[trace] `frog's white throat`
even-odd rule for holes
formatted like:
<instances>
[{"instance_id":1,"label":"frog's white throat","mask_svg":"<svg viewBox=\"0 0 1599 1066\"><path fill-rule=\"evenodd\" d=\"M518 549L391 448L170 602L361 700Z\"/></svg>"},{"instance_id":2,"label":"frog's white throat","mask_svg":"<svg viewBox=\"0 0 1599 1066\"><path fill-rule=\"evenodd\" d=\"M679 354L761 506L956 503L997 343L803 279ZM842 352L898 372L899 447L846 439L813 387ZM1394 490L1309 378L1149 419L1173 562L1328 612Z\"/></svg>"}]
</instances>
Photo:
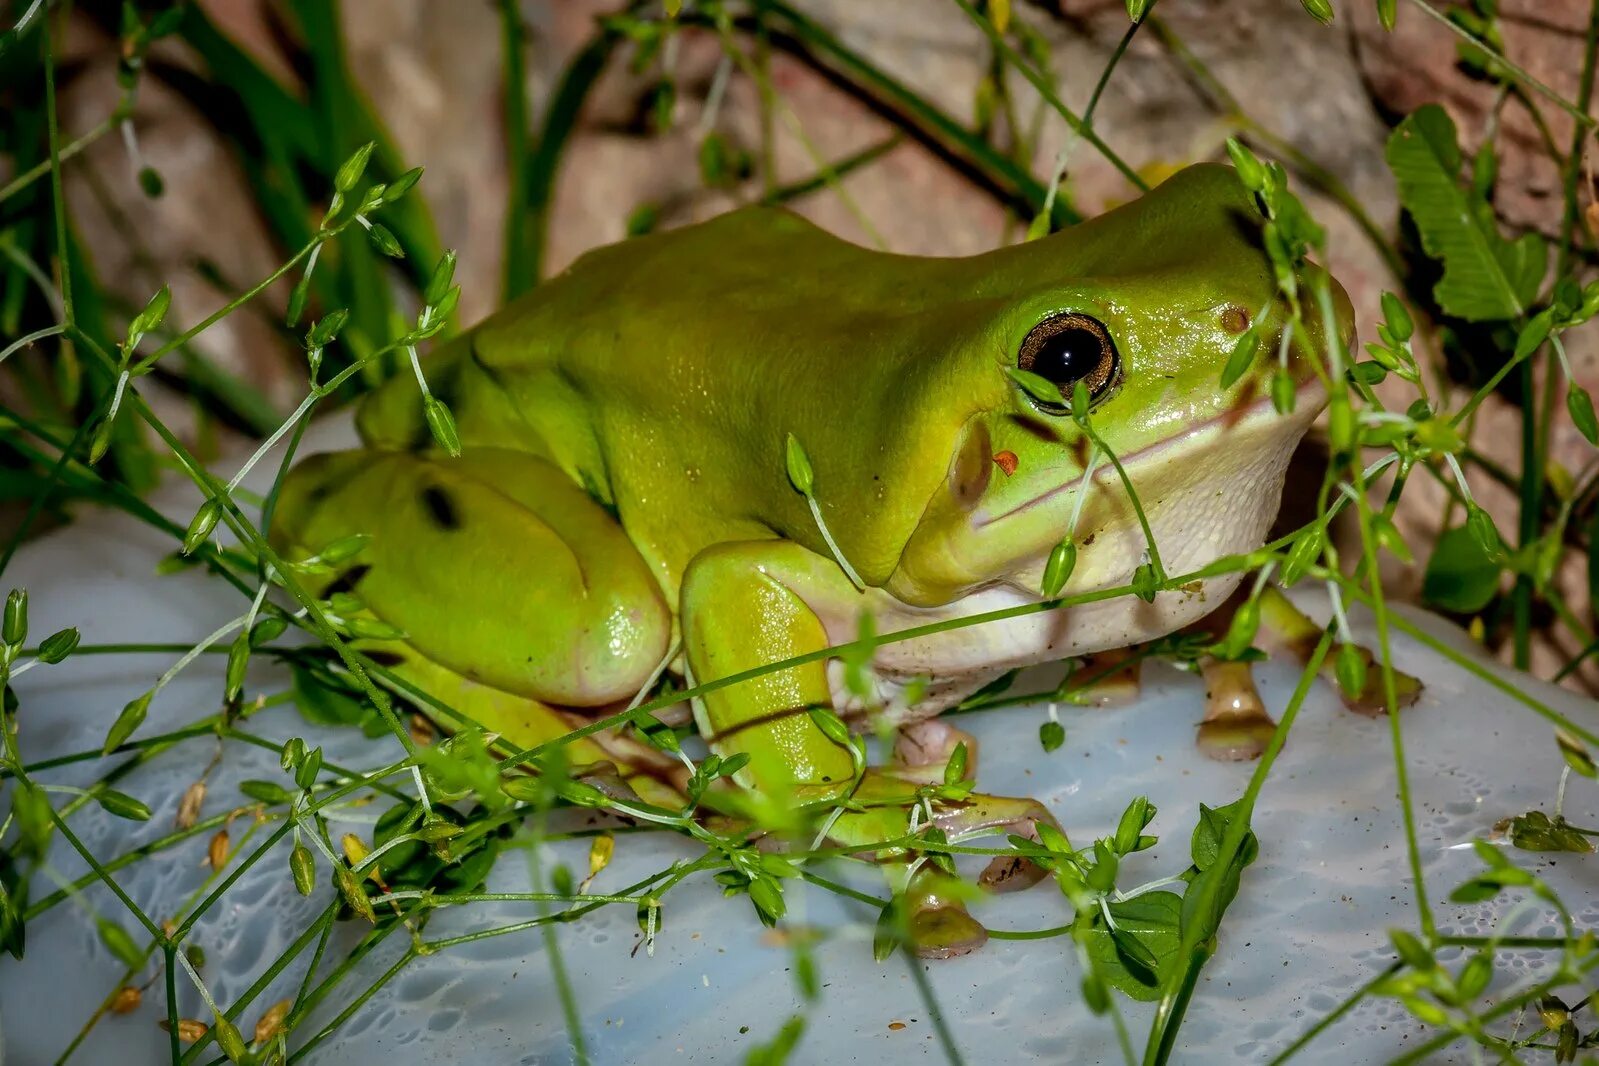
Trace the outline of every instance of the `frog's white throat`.
<instances>
[{"instance_id":1,"label":"frog's white throat","mask_svg":"<svg viewBox=\"0 0 1599 1066\"><path fill-rule=\"evenodd\" d=\"M1283 416L1264 398L1234 417L1213 419L1176 438L1126 457L1122 463L1135 484L1167 576L1177 579L1225 557L1252 551L1263 543L1279 507L1289 458L1325 401L1319 382L1301 387L1293 413ZM1227 597L1243 575L1234 571L1157 594L1151 604L1129 595L1001 620L881 646L873 664L886 680L923 676L938 679L941 704L955 703L965 691L1008 669L1126 646L1163 636L1202 617ZM1077 529L1078 557L1066 595L1127 586L1136 567L1149 560L1145 535L1115 470L1105 463L1093 474L1094 493L1085 501ZM1046 552L1020 563L1010 574L951 603L932 608L873 604L880 633L1037 602Z\"/></svg>"}]
</instances>

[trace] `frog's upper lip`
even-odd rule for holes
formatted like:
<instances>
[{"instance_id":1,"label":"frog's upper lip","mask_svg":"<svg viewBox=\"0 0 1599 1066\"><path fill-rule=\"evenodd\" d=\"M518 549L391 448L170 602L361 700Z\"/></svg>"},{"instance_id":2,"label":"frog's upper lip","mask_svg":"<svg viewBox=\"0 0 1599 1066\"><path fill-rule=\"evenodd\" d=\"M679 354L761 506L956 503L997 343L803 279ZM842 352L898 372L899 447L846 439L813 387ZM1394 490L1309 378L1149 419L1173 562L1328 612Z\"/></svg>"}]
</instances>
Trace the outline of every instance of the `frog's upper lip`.
<instances>
[{"instance_id":1,"label":"frog's upper lip","mask_svg":"<svg viewBox=\"0 0 1599 1066\"><path fill-rule=\"evenodd\" d=\"M1279 418L1274 409L1272 397L1266 395L1256 399L1241 410L1230 409L1223 411L1183 433L1154 443L1120 458L1124 467L1161 454L1223 424L1252 421L1268 411L1271 418ZM981 528L1034 508L1079 487L1084 477L1080 475L1072 480L1022 502L1000 514L988 516L980 514L974 517L973 527ZM1303 420L1307 424L1324 407L1326 396L1325 388L1320 378L1312 376L1301 383L1296 392L1295 411L1287 418Z\"/></svg>"}]
</instances>

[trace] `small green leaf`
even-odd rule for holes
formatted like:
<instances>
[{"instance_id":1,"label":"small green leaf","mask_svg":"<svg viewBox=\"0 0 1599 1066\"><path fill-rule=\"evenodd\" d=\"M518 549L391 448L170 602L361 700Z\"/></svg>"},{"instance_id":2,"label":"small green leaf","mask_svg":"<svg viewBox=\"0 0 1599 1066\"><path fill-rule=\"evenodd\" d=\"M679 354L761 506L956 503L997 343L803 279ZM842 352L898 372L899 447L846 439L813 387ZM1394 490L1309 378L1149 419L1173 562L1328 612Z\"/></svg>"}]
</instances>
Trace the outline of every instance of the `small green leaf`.
<instances>
[{"instance_id":1,"label":"small green leaf","mask_svg":"<svg viewBox=\"0 0 1599 1066\"><path fill-rule=\"evenodd\" d=\"M1573 382L1569 385L1566 397L1567 407L1574 424L1591 445L1599 445L1599 420L1596 420L1594 405L1590 394L1585 388Z\"/></svg>"},{"instance_id":2,"label":"small green leaf","mask_svg":"<svg viewBox=\"0 0 1599 1066\"><path fill-rule=\"evenodd\" d=\"M1589 778L1599 777L1599 769L1596 765L1593 757L1582 742L1564 730L1556 728L1555 733L1557 744L1566 763L1579 774Z\"/></svg>"},{"instance_id":3,"label":"small green leaf","mask_svg":"<svg viewBox=\"0 0 1599 1066\"><path fill-rule=\"evenodd\" d=\"M334 186L338 193L349 193L362 176L375 146L375 141L369 141L360 147L345 160L335 173Z\"/></svg>"},{"instance_id":4,"label":"small green leaf","mask_svg":"<svg viewBox=\"0 0 1599 1066\"><path fill-rule=\"evenodd\" d=\"M1052 549L1043 572L1041 584L1041 592L1044 599L1053 599L1059 596L1074 570L1077 556L1077 547L1069 535Z\"/></svg>"},{"instance_id":5,"label":"small green leaf","mask_svg":"<svg viewBox=\"0 0 1599 1066\"><path fill-rule=\"evenodd\" d=\"M211 1030L219 1048L230 1061L236 1064L241 1064L251 1061L247 1045L239 1031L228 1019L219 1012L213 1015L214 1023Z\"/></svg>"},{"instance_id":6,"label":"small green leaf","mask_svg":"<svg viewBox=\"0 0 1599 1066\"><path fill-rule=\"evenodd\" d=\"M1552 819L1541 811L1534 810L1510 819L1507 834L1513 846L1523 850L1566 852L1587 854L1594 850L1594 845L1586 836L1573 828L1560 817ZM1494 880L1501 886L1526 886L1534 883L1530 873L1512 866L1480 877Z\"/></svg>"},{"instance_id":7,"label":"small green leaf","mask_svg":"<svg viewBox=\"0 0 1599 1066\"><path fill-rule=\"evenodd\" d=\"M1084 974L1082 982L1082 991L1085 1004L1094 1015L1102 1015L1107 1011L1110 1005L1109 995L1104 982L1096 972L1090 971Z\"/></svg>"},{"instance_id":8,"label":"small green leaf","mask_svg":"<svg viewBox=\"0 0 1599 1066\"><path fill-rule=\"evenodd\" d=\"M1432 952L1428 949L1413 935L1398 928L1390 930L1390 938L1397 953L1406 964L1415 969L1423 971L1429 971L1435 968L1437 964Z\"/></svg>"},{"instance_id":9,"label":"small green leaf","mask_svg":"<svg viewBox=\"0 0 1599 1066\"><path fill-rule=\"evenodd\" d=\"M951 754L945 768L943 775L943 780L946 785L957 784L965 779L968 760L968 750L965 742L958 742Z\"/></svg>"},{"instance_id":10,"label":"small green leaf","mask_svg":"<svg viewBox=\"0 0 1599 1066\"><path fill-rule=\"evenodd\" d=\"M403 640L409 635L403 630L381 619L364 616L355 616L344 620L343 626L353 638L379 640Z\"/></svg>"},{"instance_id":11,"label":"small green leaf","mask_svg":"<svg viewBox=\"0 0 1599 1066\"><path fill-rule=\"evenodd\" d=\"M20 961L24 957L26 944L26 928L20 910L7 887L4 880L0 878L0 950L4 950Z\"/></svg>"},{"instance_id":12,"label":"small green leaf","mask_svg":"<svg viewBox=\"0 0 1599 1066\"><path fill-rule=\"evenodd\" d=\"M147 821L151 816L151 812L147 805L133 796L110 789L103 789L92 793L93 797L100 807L114 816L134 821Z\"/></svg>"},{"instance_id":13,"label":"small green leaf","mask_svg":"<svg viewBox=\"0 0 1599 1066\"><path fill-rule=\"evenodd\" d=\"M251 647L249 632L240 632L231 643L228 654L225 675L225 699L229 701L236 700L241 692L249 662Z\"/></svg>"},{"instance_id":14,"label":"small green leaf","mask_svg":"<svg viewBox=\"0 0 1599 1066\"><path fill-rule=\"evenodd\" d=\"M142 193L148 198L156 199L162 196L164 192L164 183L159 172L153 166L145 165L139 169L136 180Z\"/></svg>"},{"instance_id":15,"label":"small green leaf","mask_svg":"<svg viewBox=\"0 0 1599 1066\"><path fill-rule=\"evenodd\" d=\"M56 632L47 637L40 645L37 659L46 664L57 664L67 658L77 647L81 638L79 631L74 626Z\"/></svg>"},{"instance_id":16,"label":"small green leaf","mask_svg":"<svg viewBox=\"0 0 1599 1066\"><path fill-rule=\"evenodd\" d=\"M102 943L130 970L142 969L144 962L144 954L138 947L131 935L120 925L109 919L102 918L97 921L97 929Z\"/></svg>"},{"instance_id":17,"label":"small green leaf","mask_svg":"<svg viewBox=\"0 0 1599 1066\"><path fill-rule=\"evenodd\" d=\"M1422 599L1428 605L1454 614L1471 615L1484 609L1498 590L1502 567L1484 549L1482 542L1486 533L1497 542L1497 533L1493 532L1491 519L1480 508L1468 516L1468 525L1446 531L1439 539L1427 563L1422 586Z\"/></svg>"},{"instance_id":18,"label":"small green leaf","mask_svg":"<svg viewBox=\"0 0 1599 1066\"><path fill-rule=\"evenodd\" d=\"M372 904L356 874L341 862L334 865L335 882L341 897L356 915L371 923L376 923L376 915Z\"/></svg>"},{"instance_id":19,"label":"small green leaf","mask_svg":"<svg viewBox=\"0 0 1599 1066\"><path fill-rule=\"evenodd\" d=\"M1392 292L1384 291L1381 295L1381 304L1385 321L1395 340L1401 342L1408 340L1413 334L1414 327L1412 317L1403 302Z\"/></svg>"},{"instance_id":20,"label":"small green leaf","mask_svg":"<svg viewBox=\"0 0 1599 1066\"><path fill-rule=\"evenodd\" d=\"M303 896L309 896L314 889L315 869L315 861L310 849L303 845L296 845L291 853L290 860L291 875L297 891Z\"/></svg>"},{"instance_id":21,"label":"small green leaf","mask_svg":"<svg viewBox=\"0 0 1599 1066\"><path fill-rule=\"evenodd\" d=\"M786 913L786 905L780 884L776 879L765 876L758 876L749 883L749 895L763 921L769 925L781 919Z\"/></svg>"},{"instance_id":22,"label":"small green leaf","mask_svg":"<svg viewBox=\"0 0 1599 1066\"><path fill-rule=\"evenodd\" d=\"M1301 0L1303 8L1313 17L1324 24L1330 23L1334 18L1334 10L1329 0Z\"/></svg>"},{"instance_id":23,"label":"small green leaf","mask_svg":"<svg viewBox=\"0 0 1599 1066\"><path fill-rule=\"evenodd\" d=\"M1143 563L1134 570L1131 582L1131 588L1135 595L1147 603L1153 602L1157 592L1159 583L1152 563Z\"/></svg>"},{"instance_id":24,"label":"small green leaf","mask_svg":"<svg viewBox=\"0 0 1599 1066\"><path fill-rule=\"evenodd\" d=\"M1513 360L1518 362L1533 355L1549 337L1552 325L1553 309L1547 308L1528 320L1518 333L1512 356Z\"/></svg>"},{"instance_id":25,"label":"small green leaf","mask_svg":"<svg viewBox=\"0 0 1599 1066\"><path fill-rule=\"evenodd\" d=\"M1251 150L1235 137L1229 137L1226 143L1226 148L1240 181L1250 192L1259 193L1265 189L1267 180L1267 169Z\"/></svg>"},{"instance_id":26,"label":"small green leaf","mask_svg":"<svg viewBox=\"0 0 1599 1066\"><path fill-rule=\"evenodd\" d=\"M333 342L348 321L350 313L348 309L340 308L326 314L313 325L306 335L305 344L306 348L323 348Z\"/></svg>"},{"instance_id":27,"label":"small green leaf","mask_svg":"<svg viewBox=\"0 0 1599 1066\"><path fill-rule=\"evenodd\" d=\"M404 258L404 250L392 233L389 229L380 223L372 223L367 232L370 241L380 252L391 258Z\"/></svg>"},{"instance_id":28,"label":"small green leaf","mask_svg":"<svg viewBox=\"0 0 1599 1066\"><path fill-rule=\"evenodd\" d=\"M1466 527L1488 559L1497 561L1503 557L1504 552L1503 543L1492 517L1487 511L1473 503L1468 505Z\"/></svg>"},{"instance_id":29,"label":"small green leaf","mask_svg":"<svg viewBox=\"0 0 1599 1066\"><path fill-rule=\"evenodd\" d=\"M146 305L130 322L125 343L125 350L130 354L142 337L160 326L169 310L171 300L170 289L164 285L150 298Z\"/></svg>"},{"instance_id":30,"label":"small green leaf","mask_svg":"<svg viewBox=\"0 0 1599 1066\"><path fill-rule=\"evenodd\" d=\"M286 804L293 801L294 793L272 781L251 779L241 781L238 786L241 793L252 799L271 805Z\"/></svg>"},{"instance_id":31,"label":"small green leaf","mask_svg":"<svg viewBox=\"0 0 1599 1066\"><path fill-rule=\"evenodd\" d=\"M292 290L286 307L285 324L291 329L295 327L303 314L308 300L312 273L308 270L296 283Z\"/></svg>"},{"instance_id":32,"label":"small green leaf","mask_svg":"<svg viewBox=\"0 0 1599 1066\"><path fill-rule=\"evenodd\" d=\"M1149 802L1146 796L1140 795L1130 802L1120 819L1114 838L1115 850L1120 854L1125 855L1140 850L1139 846L1142 830L1154 816L1156 810Z\"/></svg>"},{"instance_id":33,"label":"small green leaf","mask_svg":"<svg viewBox=\"0 0 1599 1066\"><path fill-rule=\"evenodd\" d=\"M1236 341L1222 373L1220 383L1222 390L1229 389L1246 373L1253 362L1259 347L1259 334L1256 326L1251 326Z\"/></svg>"},{"instance_id":34,"label":"small green leaf","mask_svg":"<svg viewBox=\"0 0 1599 1066\"><path fill-rule=\"evenodd\" d=\"M1325 535L1320 524L1305 529L1295 540L1284 563L1279 576L1283 586L1293 586L1321 556L1325 543Z\"/></svg>"},{"instance_id":35,"label":"small green leaf","mask_svg":"<svg viewBox=\"0 0 1599 1066\"><path fill-rule=\"evenodd\" d=\"M1457 989L1462 999L1466 1001L1474 1000L1486 990L1491 980L1493 972L1493 957L1486 951L1479 951L1468 960L1456 980Z\"/></svg>"},{"instance_id":36,"label":"small green leaf","mask_svg":"<svg viewBox=\"0 0 1599 1066\"><path fill-rule=\"evenodd\" d=\"M423 174L425 168L418 166L406 171L384 189L382 199L385 204L394 202L401 198L415 186Z\"/></svg>"},{"instance_id":37,"label":"small green leaf","mask_svg":"<svg viewBox=\"0 0 1599 1066\"><path fill-rule=\"evenodd\" d=\"M122 745L144 721L154 692L150 691L128 702L113 723L108 732L102 748L102 755L106 755Z\"/></svg>"},{"instance_id":38,"label":"small green leaf","mask_svg":"<svg viewBox=\"0 0 1599 1066\"><path fill-rule=\"evenodd\" d=\"M424 302L429 305L438 305L452 286L457 260L457 253L453 249L447 251L441 256L432 273L424 293Z\"/></svg>"},{"instance_id":39,"label":"small green leaf","mask_svg":"<svg viewBox=\"0 0 1599 1066\"><path fill-rule=\"evenodd\" d=\"M1006 372L1029 396L1041 403L1051 407L1065 408L1069 406L1059 387L1053 382L1033 372L1014 367L1007 367Z\"/></svg>"},{"instance_id":40,"label":"small green leaf","mask_svg":"<svg viewBox=\"0 0 1599 1066\"><path fill-rule=\"evenodd\" d=\"M262 619L255 624L250 635L250 641L253 648L259 648L270 643L285 632L287 628L287 624L281 617L274 615Z\"/></svg>"},{"instance_id":41,"label":"small green leaf","mask_svg":"<svg viewBox=\"0 0 1599 1066\"><path fill-rule=\"evenodd\" d=\"M7 646L14 647L20 646L26 639L28 627L28 594L26 589L11 589L6 600L3 613L3 622L0 622L0 638Z\"/></svg>"},{"instance_id":42,"label":"small green leaf","mask_svg":"<svg viewBox=\"0 0 1599 1066\"><path fill-rule=\"evenodd\" d=\"M850 733L844 721L831 709L823 707L812 707L809 711L810 718L830 741L846 747L850 744Z\"/></svg>"},{"instance_id":43,"label":"small green leaf","mask_svg":"<svg viewBox=\"0 0 1599 1066\"><path fill-rule=\"evenodd\" d=\"M1289 371L1285 368L1279 368L1273 375L1271 385L1271 393L1274 409L1281 415L1291 414L1295 408L1297 396L1297 384Z\"/></svg>"},{"instance_id":44,"label":"small green leaf","mask_svg":"<svg viewBox=\"0 0 1599 1066\"><path fill-rule=\"evenodd\" d=\"M880 911L874 930L873 945L874 962L883 963L899 948L903 941L899 916L899 908L895 900L890 900Z\"/></svg>"},{"instance_id":45,"label":"small green leaf","mask_svg":"<svg viewBox=\"0 0 1599 1066\"><path fill-rule=\"evenodd\" d=\"M208 539L222 517L222 506L216 498L208 498L197 511L187 529L181 550L182 555L190 555Z\"/></svg>"},{"instance_id":46,"label":"small green leaf","mask_svg":"<svg viewBox=\"0 0 1599 1066\"><path fill-rule=\"evenodd\" d=\"M448 406L436 397L430 395L425 398L424 405L425 418L433 438L444 451L452 457L459 457L462 449L454 418Z\"/></svg>"},{"instance_id":47,"label":"small green leaf","mask_svg":"<svg viewBox=\"0 0 1599 1066\"><path fill-rule=\"evenodd\" d=\"M1066 732L1063 725L1059 722L1054 720L1047 720L1039 727L1039 737L1042 748L1047 753L1057 750L1066 742Z\"/></svg>"},{"instance_id":48,"label":"small green leaf","mask_svg":"<svg viewBox=\"0 0 1599 1066\"><path fill-rule=\"evenodd\" d=\"M785 459L787 475L794 488L807 498L814 493L814 471L804 447L793 434L788 433L785 442Z\"/></svg>"},{"instance_id":49,"label":"small green leaf","mask_svg":"<svg viewBox=\"0 0 1599 1066\"><path fill-rule=\"evenodd\" d=\"M1224 637L1216 646L1215 654L1217 658L1228 661L1236 661L1244 657L1251 649L1260 624L1260 606L1258 597L1253 597L1241 603L1235 612Z\"/></svg>"},{"instance_id":50,"label":"small green leaf","mask_svg":"<svg viewBox=\"0 0 1599 1066\"><path fill-rule=\"evenodd\" d=\"M108 415L98 423L93 433L87 459L89 465L94 465L103 457L111 443L115 422L113 413Z\"/></svg>"},{"instance_id":51,"label":"small green leaf","mask_svg":"<svg viewBox=\"0 0 1599 1066\"><path fill-rule=\"evenodd\" d=\"M1365 689L1368 670L1366 658L1361 649L1355 644L1349 643L1339 646L1335 662L1335 675L1342 692L1352 700L1360 698Z\"/></svg>"},{"instance_id":52,"label":"small green leaf","mask_svg":"<svg viewBox=\"0 0 1599 1066\"><path fill-rule=\"evenodd\" d=\"M294 780L299 789L308 790L314 787L319 776L323 759L322 750L319 746L310 750L300 762L295 771Z\"/></svg>"}]
</instances>

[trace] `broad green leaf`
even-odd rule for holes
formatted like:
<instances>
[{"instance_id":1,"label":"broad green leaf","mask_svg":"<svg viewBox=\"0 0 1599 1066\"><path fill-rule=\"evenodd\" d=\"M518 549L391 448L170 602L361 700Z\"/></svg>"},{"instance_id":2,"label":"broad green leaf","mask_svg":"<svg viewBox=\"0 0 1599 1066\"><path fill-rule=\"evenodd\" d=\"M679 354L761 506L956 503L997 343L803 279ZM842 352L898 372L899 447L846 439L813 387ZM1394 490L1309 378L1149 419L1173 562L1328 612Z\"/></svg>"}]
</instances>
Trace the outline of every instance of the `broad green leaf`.
<instances>
[{"instance_id":1,"label":"broad green leaf","mask_svg":"<svg viewBox=\"0 0 1599 1066\"><path fill-rule=\"evenodd\" d=\"M1401 202L1416 224L1426 253L1443 263L1443 274L1433 294L1446 313L1472 321L1509 320L1524 314L1546 267L1546 247L1535 234L1507 242L1498 232L1489 214L1478 209L1459 182L1461 158L1454 124L1440 106L1428 104L1406 117L1390 136L1385 155L1398 183Z\"/></svg>"},{"instance_id":2,"label":"broad green leaf","mask_svg":"<svg viewBox=\"0 0 1599 1066\"><path fill-rule=\"evenodd\" d=\"M1441 536L1428 562L1423 580L1422 595L1426 604L1457 614L1473 614L1483 609L1497 591L1501 568L1484 550L1477 536L1465 525L1447 531Z\"/></svg>"},{"instance_id":3,"label":"broad green leaf","mask_svg":"<svg viewBox=\"0 0 1599 1066\"><path fill-rule=\"evenodd\" d=\"M1180 947L1179 926L1182 904L1180 895L1165 891L1151 891L1122 902L1109 904L1109 910L1121 936L1115 937L1105 928L1102 918L1097 918L1087 938L1087 947L1096 969L1109 984L1136 1000L1147 1001L1158 999L1160 984L1176 958Z\"/></svg>"}]
</instances>

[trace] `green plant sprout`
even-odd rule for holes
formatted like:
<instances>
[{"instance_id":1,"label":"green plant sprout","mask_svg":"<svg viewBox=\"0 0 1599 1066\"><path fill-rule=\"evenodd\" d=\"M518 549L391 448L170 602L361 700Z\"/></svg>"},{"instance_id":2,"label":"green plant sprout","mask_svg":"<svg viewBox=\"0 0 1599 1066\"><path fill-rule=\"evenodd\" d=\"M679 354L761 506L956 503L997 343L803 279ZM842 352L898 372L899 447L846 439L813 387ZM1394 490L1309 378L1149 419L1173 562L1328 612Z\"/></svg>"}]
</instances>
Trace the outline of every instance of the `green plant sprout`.
<instances>
[{"instance_id":1,"label":"green plant sprout","mask_svg":"<svg viewBox=\"0 0 1599 1066\"><path fill-rule=\"evenodd\" d=\"M1249 117L1145 0L1128 0L1129 21L1080 116L1059 98L1047 40L1011 2L954 0L991 58L971 124L951 116L780 0L626 3L565 68L536 132L523 93L525 43L515 4L501 3L510 171L502 296L513 297L540 283L554 180L584 101L616 52L656 78L657 125L671 124L680 34L713 36L723 53L697 139L703 184L777 204L822 191L841 196L870 235L873 221L838 183L906 139L926 145L997 200L1029 238L1080 219L1065 181L1075 145L1087 145L1139 190L1147 181L1097 133L1093 115L1118 63L1145 27L1235 126L1227 154L1259 207L1262 236L1290 313L1278 361L1319 322L1328 347L1308 353L1328 390L1330 459L1313 521L1254 552L1170 575L1122 463L1094 430L1087 397L1013 371L1023 389L1068 408L1087 445L1086 486L1102 460L1113 466L1147 538L1147 557L1124 587L1064 595L1076 560L1076 512L1042 574L1043 601L879 635L867 617L855 641L681 689L662 679L673 653L627 708L520 751L390 670L369 643L402 638L347 592L316 598L301 580L359 558L366 540L346 537L291 565L263 537L312 413L398 371L415 376L431 437L450 456L461 450L452 414L425 379L419 349L453 326L455 254L439 248L421 191L346 75L335 7L304 0L286 5L304 37L312 92L296 97L190 4L124 9L118 33L120 98L109 116L64 144L56 107L61 14L37 0L0 37L0 54L45 93L0 139L13 176L0 192L0 363L41 399L30 413L4 409L0 441L30 474L29 508L0 558L1 572L47 507L82 498L124 511L172 539L168 570L197 568L244 596L245 609L194 644L84 644L73 627L29 643L27 591L10 592L0 626L0 948L21 960L29 924L63 904L80 908L122 970L56 1061L69 1062L98 1022L160 986L172 1062L290 1063L325 1044L397 975L439 953L494 937L540 934L577 1062L591 1058L555 928L606 907L632 908L652 953L674 888L703 874L787 935L800 1007L747 1055L749 1064L794 1062L820 994L815 931L792 919L789 887L799 881L873 907L872 952L881 961L906 948L903 893L878 898L828 879L827 861L885 847L825 847L827 827L858 794L783 812L740 801L728 785L748 758L691 757L656 713L707 693L811 661L841 658L849 691L865 704L876 698L871 655L884 644L1129 594L1148 600L1203 578L1241 572L1251 593L1225 633L1168 637L1134 656L1249 658L1270 582L1325 585L1334 609L1241 796L1195 814L1186 866L1127 885L1122 860L1155 846L1156 808L1142 795L1128 801L1113 831L1081 845L1051 827L986 848L938 830L931 807L970 793L964 744L922 795L906 836L885 845L913 856L906 878L966 855L1026 857L1049 870L1072 916L1056 929L993 931L995 939L1062 941L1089 1010L1108 1019L1127 1063L1170 1062L1203 970L1225 941L1226 915L1262 847L1250 821L1314 680L1327 664L1345 692L1381 689L1403 820L1416 930L1392 930L1393 960L1276 1053L1286 1063L1364 1001L1389 999L1434 1034L1398 1061L1421 1062L1462 1040L1505 1062L1533 1053L1565 1062L1599 1046L1589 985L1599 947L1546 882L1489 841L1473 842L1483 868L1448 895L1457 904L1520 894L1499 929L1535 905L1557 914L1561 936L1459 935L1440 927L1424 877L1390 642L1400 631L1549 722L1565 765L1551 808L1510 815L1501 830L1510 849L1590 853L1598 832L1563 817L1569 778L1595 779L1597 734L1394 613L1379 576L1382 556L1424 559L1423 597L1434 606L1507 631L1518 666L1528 664L1536 609L1547 608L1583 650L1560 669L1565 677L1599 650L1591 622L1568 607L1553 577L1570 557L1599 554L1599 476L1547 478L1550 426L1561 417L1599 444L1593 400L1574 378L1561 335L1599 315L1599 283L1581 280L1595 253L1577 202L1599 44L1599 1L1589 16L1578 96L1565 99L1505 55L1495 4L1412 4L1460 40L1462 64L1541 122L1540 99L1573 117L1571 148L1546 145L1565 178L1559 239L1504 236L1492 212L1497 125L1470 147L1440 107L1421 107L1396 125L1385 155L1436 283L1419 283L1392 242L1328 170ZM139 153L134 107L152 42L179 36L262 136L238 147L283 262L188 329L171 330L166 285L141 307L109 309L66 209L62 167L115 129L145 196L162 195L161 175ZM141 653L174 657L150 688L110 718L103 745L45 760L25 758L15 678L73 657ZM246 873L265 862L322 909L230 1004L213 997L194 930ZM1325 232L1291 189L1290 174L1347 210L1407 291L1382 294L1383 321L1363 360L1338 341L1327 286L1298 282L1305 258L1326 259ZM308 390L288 417L194 349L203 334L293 275L286 326L316 314L302 336ZM770 74L772 48L831 74L846 91L894 117L893 135L841 160L822 157ZM154 759L198 742L217 751L186 795L174 830L107 859L85 846L71 820L91 805L115 819L149 820L146 800L114 786ZM689 775L679 808L628 798L568 764L571 744L616 729L675 756ZM226 482L162 418L144 392L175 355L191 369L178 383L214 418L250 425L262 442ZM123 870L205 839L206 878L162 915L140 908L117 879ZM360 726L373 738L374 766L338 766L300 737L279 743L252 730L253 717L290 704L316 725ZM226 656L223 687L210 711L166 733L141 735L153 699L204 655ZM1477 407L1508 380L1521 388L1521 470L1498 470L1471 446ZM592 890L617 848L634 832L672 832L688 850L675 864L608 893ZM1038 738L1047 754L1067 742L1055 709L1099 680L1075 668L1050 692L1012 693L1003 677L951 713L1049 701ZM1449 494L1444 533L1423 553L1404 543L1393 515L1418 468ZM243 782L224 810L199 818L209 775L233 744L277 752L280 776ZM1487 362L1455 407L1436 364L1437 331L1492 330ZM711 127L732 78L747 78L762 106L762 145L741 157ZM203 501L185 527L140 500L162 466L194 482ZM524 904L530 917L454 936L429 932L438 910ZM786 472L843 571L864 587L829 535L803 445L789 436ZM774 119L805 145L816 175L782 186L772 164ZM1473 494L1472 475L1516 489L1518 528L1507 541ZM804 832L811 846L776 855L712 816L732 810L764 828ZM540 844L573 836L590 839L588 877L541 864ZM909 967L946 1060L961 1063L959 1041L919 966ZM487 872L515 850L529 861L531 892L485 892ZM812 708L812 721L851 755L859 786L867 749L832 708ZM1552 953L1515 986L1485 998L1501 959L1522 950ZM260 654L290 666L292 687L250 696L249 662ZM1069 133L1046 181L1031 172L1044 122L1053 114ZM1261 356L1257 316L1217 378L1226 390ZM631 826L570 831L551 817L566 808L611 813ZM1370 658L1350 641L1347 605L1371 612L1379 646ZM400 956L374 980L357 987L356 967L397 934ZM1155 1004L1141 1050L1122 1013L1122 997ZM47 861L58 834L88 871L68 881ZM369 836L332 830L335 817L376 803ZM1416 393L1404 410L1388 408L1373 388L1393 375ZM85 788L48 782L52 770L93 763L99 776ZM281 975L306 966L292 999L259 1003ZM257 500L241 484L277 454L272 488ZM1340 553L1328 529L1338 516L1352 517L1359 545ZM331 946L338 921L360 922L361 937L342 956ZM1017 116L1017 78L1038 96L1031 122ZM1272 394L1280 411L1293 407L1292 381L1279 373ZM199 997L205 1018L180 1016L180 985ZM419 742L411 711L452 733ZM104 884L116 909L97 913L85 893ZM639 204L629 232L653 226L655 206ZM1383 26L1393 29L1398 0L1374 0ZM1333 19L1331 0L1303 0L1310 17ZM66 374L34 357L50 341Z\"/></svg>"}]
</instances>

